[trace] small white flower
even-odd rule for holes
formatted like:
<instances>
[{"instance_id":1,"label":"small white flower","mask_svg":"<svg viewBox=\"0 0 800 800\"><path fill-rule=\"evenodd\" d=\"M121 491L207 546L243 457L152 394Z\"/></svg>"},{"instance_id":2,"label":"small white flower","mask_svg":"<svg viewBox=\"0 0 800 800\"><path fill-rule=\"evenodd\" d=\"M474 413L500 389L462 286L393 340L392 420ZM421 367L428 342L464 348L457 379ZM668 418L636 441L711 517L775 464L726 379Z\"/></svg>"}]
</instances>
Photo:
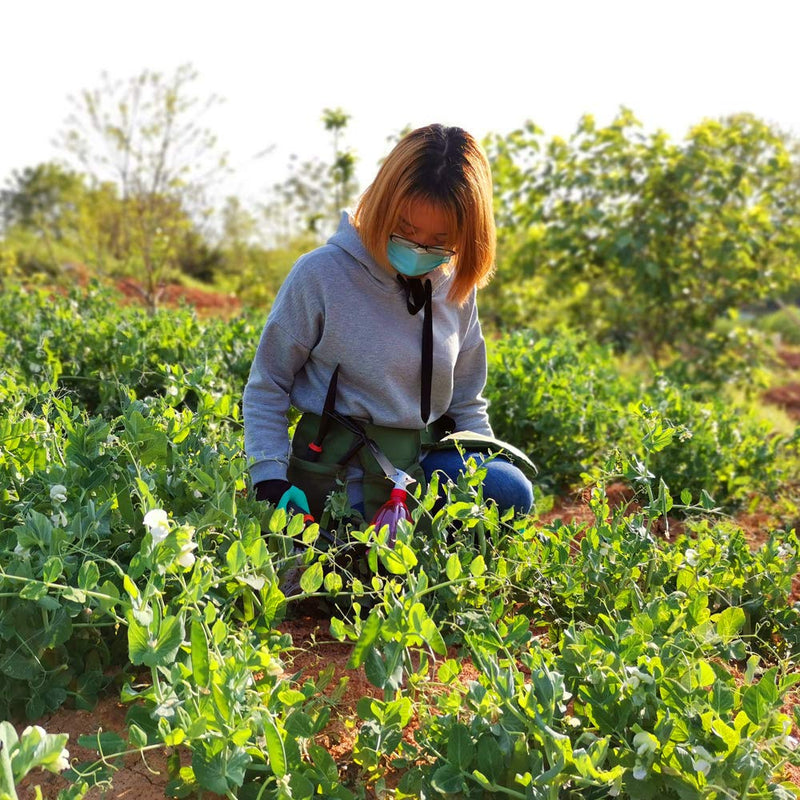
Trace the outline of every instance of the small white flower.
<instances>
[{"instance_id":1,"label":"small white flower","mask_svg":"<svg viewBox=\"0 0 800 800\"><path fill-rule=\"evenodd\" d=\"M165 540L169 533L169 522L167 514L163 509L153 509L145 514L143 522L153 540L155 545Z\"/></svg>"},{"instance_id":2,"label":"small white flower","mask_svg":"<svg viewBox=\"0 0 800 800\"><path fill-rule=\"evenodd\" d=\"M711 769L714 758L703 746L698 746L693 749L694 756L692 760L693 767L695 771L707 776Z\"/></svg>"},{"instance_id":3,"label":"small white flower","mask_svg":"<svg viewBox=\"0 0 800 800\"><path fill-rule=\"evenodd\" d=\"M51 524L55 527L65 527L68 521L66 516L63 511L58 511L50 515Z\"/></svg>"},{"instance_id":4,"label":"small white flower","mask_svg":"<svg viewBox=\"0 0 800 800\"><path fill-rule=\"evenodd\" d=\"M51 487L50 492L50 499L55 503L62 503L67 500L66 487L60 484L56 484Z\"/></svg>"},{"instance_id":5,"label":"small white flower","mask_svg":"<svg viewBox=\"0 0 800 800\"><path fill-rule=\"evenodd\" d=\"M196 543L191 542L182 546L181 550L176 560L179 565L186 568L190 568L194 563L196 559L192 551L197 547Z\"/></svg>"},{"instance_id":6,"label":"small white flower","mask_svg":"<svg viewBox=\"0 0 800 800\"><path fill-rule=\"evenodd\" d=\"M642 671L636 667L625 667L626 677L627 675L624 686L634 691L639 688L640 684L651 685L654 683L653 677L647 673Z\"/></svg>"},{"instance_id":7,"label":"small white flower","mask_svg":"<svg viewBox=\"0 0 800 800\"><path fill-rule=\"evenodd\" d=\"M650 733L642 731L634 735L633 743L638 756L641 757L651 753L655 753L659 746L658 739Z\"/></svg>"},{"instance_id":8,"label":"small white flower","mask_svg":"<svg viewBox=\"0 0 800 800\"><path fill-rule=\"evenodd\" d=\"M202 497L202 493L200 490L196 489L194 490L193 491L193 496L195 499L199 499Z\"/></svg>"},{"instance_id":9,"label":"small white flower","mask_svg":"<svg viewBox=\"0 0 800 800\"><path fill-rule=\"evenodd\" d=\"M52 766L51 771L64 771L70 767L69 758L69 752L65 747L61 752L58 758Z\"/></svg>"},{"instance_id":10,"label":"small white flower","mask_svg":"<svg viewBox=\"0 0 800 800\"><path fill-rule=\"evenodd\" d=\"M21 544L17 544L13 551L15 555L19 556L21 558L26 560L30 558L31 552L29 548L25 547L24 548Z\"/></svg>"},{"instance_id":11,"label":"small white flower","mask_svg":"<svg viewBox=\"0 0 800 800\"><path fill-rule=\"evenodd\" d=\"M684 556L685 560L688 565L693 567L697 565L699 559L697 551L691 548L689 548L685 551Z\"/></svg>"},{"instance_id":12,"label":"small white flower","mask_svg":"<svg viewBox=\"0 0 800 800\"><path fill-rule=\"evenodd\" d=\"M647 773L647 768L642 764L637 762L637 763L633 771L633 777L637 780L645 780Z\"/></svg>"}]
</instances>

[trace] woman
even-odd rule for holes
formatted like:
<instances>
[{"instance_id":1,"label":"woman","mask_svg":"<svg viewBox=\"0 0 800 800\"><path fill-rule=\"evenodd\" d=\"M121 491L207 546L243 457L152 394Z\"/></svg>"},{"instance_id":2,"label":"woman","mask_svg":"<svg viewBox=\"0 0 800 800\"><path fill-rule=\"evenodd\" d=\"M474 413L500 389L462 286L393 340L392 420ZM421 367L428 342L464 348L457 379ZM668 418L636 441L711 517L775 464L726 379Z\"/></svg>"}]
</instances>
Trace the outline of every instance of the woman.
<instances>
[{"instance_id":1,"label":"woman","mask_svg":"<svg viewBox=\"0 0 800 800\"><path fill-rule=\"evenodd\" d=\"M351 505L369 520L392 490L366 438L377 444L393 466L411 474L417 481L428 480L436 469L454 480L465 465L456 449L428 451L427 445L449 429L493 436L482 392L486 381L486 352L476 306L476 288L487 284L494 265L495 247L491 173L485 153L473 137L460 128L432 125L412 131L396 145L361 198L353 216L343 213L338 230L324 246L300 257L280 289L263 330L244 395L245 447L257 498L275 503L307 499L313 516L320 515L327 493L345 483ZM532 486L519 469L501 457L488 461L483 497L525 513L532 505ZM290 404L304 413L290 445L286 424Z\"/></svg>"}]
</instances>

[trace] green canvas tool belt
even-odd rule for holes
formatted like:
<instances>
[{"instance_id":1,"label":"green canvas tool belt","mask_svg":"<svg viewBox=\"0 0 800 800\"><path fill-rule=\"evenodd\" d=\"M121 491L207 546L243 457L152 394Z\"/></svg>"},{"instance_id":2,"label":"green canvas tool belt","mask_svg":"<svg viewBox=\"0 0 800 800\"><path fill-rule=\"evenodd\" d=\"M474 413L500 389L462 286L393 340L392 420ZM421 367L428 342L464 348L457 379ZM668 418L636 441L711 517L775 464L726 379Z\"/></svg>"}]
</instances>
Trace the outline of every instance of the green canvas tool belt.
<instances>
[{"instance_id":1,"label":"green canvas tool belt","mask_svg":"<svg viewBox=\"0 0 800 800\"><path fill-rule=\"evenodd\" d=\"M303 489L308 498L311 513L317 520L321 516L327 496L337 488L337 482L346 483L349 464L355 464L363 470L364 516L368 522L388 498L393 487L368 448L363 446L359 436L334 420L327 422L323 446L318 450L311 446L315 441L323 419L319 415L307 412L301 417L294 433L287 480ZM424 474L420 465L422 435L424 431L393 428L364 423L360 423L366 435L374 441L394 466L412 476L425 489ZM315 460L309 460L309 453L316 451Z\"/></svg>"}]
</instances>

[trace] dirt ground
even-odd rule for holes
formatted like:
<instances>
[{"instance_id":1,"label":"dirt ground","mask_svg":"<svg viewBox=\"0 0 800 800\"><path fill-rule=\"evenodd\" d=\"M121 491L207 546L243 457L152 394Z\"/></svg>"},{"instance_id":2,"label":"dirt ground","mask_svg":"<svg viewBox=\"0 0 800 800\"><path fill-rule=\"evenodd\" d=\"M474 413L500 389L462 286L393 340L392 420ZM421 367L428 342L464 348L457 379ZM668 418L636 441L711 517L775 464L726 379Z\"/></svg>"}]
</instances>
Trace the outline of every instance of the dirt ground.
<instances>
[{"instance_id":1,"label":"dirt ground","mask_svg":"<svg viewBox=\"0 0 800 800\"><path fill-rule=\"evenodd\" d=\"M347 723L356 719L355 706L360 698L368 695L377 696L378 690L367 682L362 670L353 671L346 668L351 646L334 641L329 632L327 619L307 615L285 622L280 628L291 635L297 649L292 662L286 668L292 673L300 670L313 679L328 665L333 665L335 672L331 687L336 686L340 677L349 677L345 694L320 743L327 747L336 760L347 760L353 744L353 727ZM73 761L90 760L94 754L77 746L78 737L101 730L124 733L126 708L115 695L101 699L94 711L60 710L37 722L50 733L69 733L68 750ZM166 752L149 755L146 764L140 757L132 757L114 775L112 787L105 790L94 789L86 796L91 800L163 800L166 781ZM168 303L177 303L183 300L195 304L200 313L236 313L238 306L232 298L167 286L163 298ZM588 522L593 519L585 493L574 497L559 498L550 511L539 519L544 524L559 518L566 522L577 520ZM776 521L768 513L756 511L736 518L755 548L761 545ZM40 784L45 798L53 798L67 783L63 778L42 771L29 775L20 793L20 800L34 800L33 785ZM800 383L792 382L766 392L764 399L786 409L791 416L800 420ZM610 499L614 505L630 503L630 492L622 484L609 487ZM800 370L800 353L785 350L781 355L789 370ZM119 289L134 302L138 296L136 289L123 283ZM800 771L793 771L786 776L800 784ZM794 600L800 599L800 575L795 585ZM214 795L204 794L205 800L214 800ZM672 534L680 529L673 525ZM407 734L413 735L413 724Z\"/></svg>"}]
</instances>

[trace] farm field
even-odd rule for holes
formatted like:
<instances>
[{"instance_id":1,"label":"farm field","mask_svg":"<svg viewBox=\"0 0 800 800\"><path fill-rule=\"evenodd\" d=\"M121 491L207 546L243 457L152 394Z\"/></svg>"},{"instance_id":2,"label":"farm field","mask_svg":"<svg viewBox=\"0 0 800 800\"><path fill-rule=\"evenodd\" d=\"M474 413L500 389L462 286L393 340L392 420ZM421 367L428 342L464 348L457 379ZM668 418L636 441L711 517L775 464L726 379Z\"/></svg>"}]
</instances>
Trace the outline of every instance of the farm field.
<instances>
[{"instance_id":1,"label":"farm field","mask_svg":"<svg viewBox=\"0 0 800 800\"><path fill-rule=\"evenodd\" d=\"M0 386L0 719L68 736L71 770L56 776L33 769L23 781L18 797L49 797L234 797L791 798L800 794L796 661L800 647L798 435L794 387L800 379L794 351L782 350L781 382L765 396L785 411L783 431L725 398L699 397L661 375L631 375L618 369L611 352L569 333L553 339L522 331L491 340L488 393L495 432L526 450L539 467L537 511L527 519L503 518L481 498L479 468L451 489L448 504L434 515L432 492L418 496L413 519L389 548L385 532L345 524L345 499L335 496L323 525L338 534L336 544L249 496L238 404L262 321L241 313L223 321L174 307L150 315L95 285L61 296L14 286L4 289L0 345L5 367ZM65 742L49 740L21 749L11 768L55 763ZM282 578L300 563L300 588L285 595Z\"/></svg>"}]
</instances>

